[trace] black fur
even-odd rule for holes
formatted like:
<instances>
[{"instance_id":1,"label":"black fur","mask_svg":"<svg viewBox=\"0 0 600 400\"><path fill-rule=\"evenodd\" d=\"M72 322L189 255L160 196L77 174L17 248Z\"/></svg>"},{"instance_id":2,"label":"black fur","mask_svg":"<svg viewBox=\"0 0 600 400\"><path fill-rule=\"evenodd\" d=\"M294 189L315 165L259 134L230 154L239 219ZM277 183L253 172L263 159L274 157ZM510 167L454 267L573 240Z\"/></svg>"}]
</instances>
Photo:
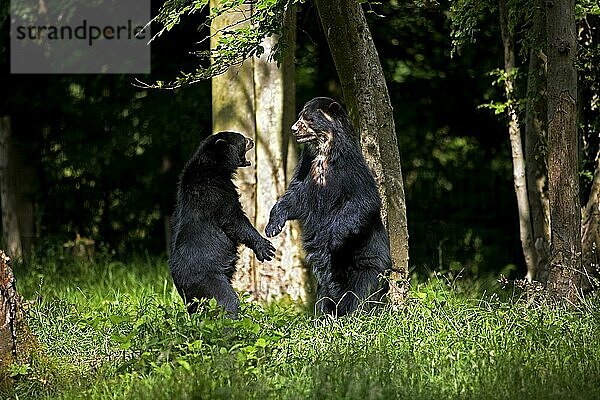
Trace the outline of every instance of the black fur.
<instances>
[{"instance_id":1,"label":"black fur","mask_svg":"<svg viewBox=\"0 0 600 400\"><path fill-rule=\"evenodd\" d=\"M387 280L383 279L391 269L389 238L380 216L381 202L374 179L364 159L347 113L340 105L331 99L320 97L310 101L305 105L292 129L298 142L307 143L288 189L272 208L266 231L267 237L272 237L280 233L287 220L300 220L304 247L318 284L317 301L321 312L340 316L354 312L364 299L372 302L364 304L367 308L381 300L388 290Z\"/></svg>"},{"instance_id":2,"label":"black fur","mask_svg":"<svg viewBox=\"0 0 600 400\"><path fill-rule=\"evenodd\" d=\"M239 304L238 297L231 285L231 280L236 268L236 263L238 259L237 246L243 244L253 249L259 261L271 260L275 250L269 241L261 236L251 224L242 209L237 191L232 179L237 168L250 165L245 156L246 151L253 147L253 141L238 133L230 132L219 132L203 141L194 155L184 168L180 178L175 212L173 218L173 233L171 242L170 269L173 280L190 313L195 312L198 304L192 299L213 298L233 317L237 316Z\"/></svg>"}]
</instances>

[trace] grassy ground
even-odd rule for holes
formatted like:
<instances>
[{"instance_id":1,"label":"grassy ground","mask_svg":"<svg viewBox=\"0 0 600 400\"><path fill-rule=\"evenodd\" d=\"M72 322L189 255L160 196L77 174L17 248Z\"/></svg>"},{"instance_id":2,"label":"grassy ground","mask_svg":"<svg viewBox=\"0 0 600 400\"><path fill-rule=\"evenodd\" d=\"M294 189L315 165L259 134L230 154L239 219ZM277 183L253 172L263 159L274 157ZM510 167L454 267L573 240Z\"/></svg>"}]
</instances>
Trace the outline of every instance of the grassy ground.
<instances>
[{"instance_id":1,"label":"grassy ground","mask_svg":"<svg viewBox=\"0 0 600 400\"><path fill-rule=\"evenodd\" d=\"M32 262L17 269L17 286L27 299L35 300L29 315L29 324L38 339L41 351L28 365L13 365L16 384L10 393L0 393L0 398L37 399L214 399L227 398L252 399L427 399L431 398L492 399L600 399L600 298L590 298L577 310L552 309L530 303L508 292L501 296L480 294L437 278L425 284L413 284L408 302L398 310L386 309L376 314L341 319L317 318L284 302L265 307L246 301L239 321L223 320L216 309L189 318L172 287L165 261L142 259L125 264L107 261L92 263Z\"/></svg>"}]
</instances>

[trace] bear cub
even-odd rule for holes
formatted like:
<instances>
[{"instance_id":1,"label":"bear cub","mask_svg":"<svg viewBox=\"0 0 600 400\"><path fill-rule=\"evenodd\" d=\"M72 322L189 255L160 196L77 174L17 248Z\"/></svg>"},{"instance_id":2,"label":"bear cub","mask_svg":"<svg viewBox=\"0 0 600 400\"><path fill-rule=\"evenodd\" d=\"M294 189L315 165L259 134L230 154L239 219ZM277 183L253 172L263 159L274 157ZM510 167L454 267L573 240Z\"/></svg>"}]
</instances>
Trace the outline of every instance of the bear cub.
<instances>
[{"instance_id":1,"label":"bear cub","mask_svg":"<svg viewBox=\"0 0 600 400\"><path fill-rule=\"evenodd\" d=\"M176 287L191 313L196 312L198 303L192 299L215 298L231 317L236 318L239 306L239 299L231 284L238 259L237 246L242 243L252 249L259 261L272 260L275 250L269 241L261 236L249 221L242 209L237 190L232 180L237 168L251 165L244 154L255 145L252 140L234 132L220 132L210 136L201 143L193 157L188 161L180 177L175 211L173 217L173 233L171 242L169 264L172 277Z\"/></svg>"},{"instance_id":2,"label":"bear cub","mask_svg":"<svg viewBox=\"0 0 600 400\"><path fill-rule=\"evenodd\" d=\"M306 103L291 131L298 142L305 145L292 179L287 190L272 208L269 221L265 231L268 238L280 233L287 220L299 220L302 228L302 238L307 260L311 265L317 281L317 305L322 313L340 316L352 313L362 304L364 308L368 309L381 302L388 289L386 277L391 269L389 237L380 217L381 202L374 178L365 161L347 113L340 104L329 98L319 97Z\"/></svg>"}]
</instances>

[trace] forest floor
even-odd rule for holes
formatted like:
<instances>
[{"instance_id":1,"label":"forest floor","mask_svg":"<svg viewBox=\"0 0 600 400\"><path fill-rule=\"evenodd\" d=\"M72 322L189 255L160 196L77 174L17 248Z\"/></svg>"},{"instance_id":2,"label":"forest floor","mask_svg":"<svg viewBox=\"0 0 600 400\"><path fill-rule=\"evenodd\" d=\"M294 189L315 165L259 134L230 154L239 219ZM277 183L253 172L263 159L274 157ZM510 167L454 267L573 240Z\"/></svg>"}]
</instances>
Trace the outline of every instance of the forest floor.
<instances>
[{"instance_id":1,"label":"forest floor","mask_svg":"<svg viewBox=\"0 0 600 400\"><path fill-rule=\"evenodd\" d=\"M0 398L31 399L306 399L521 399L600 399L600 297L587 298L577 309L550 308L512 288L483 292L481 281L466 282L438 277L419 284L413 279L408 301L396 310L389 307L377 313L337 319L319 317L286 301L264 306L246 300L239 320L222 319L214 306L203 314L189 317L172 285L165 260L146 258L125 264L109 260L94 263L34 260L16 268L17 287L31 303L27 320L39 343L39 351L28 364L11 366L15 382L10 392L0 393Z\"/></svg>"}]
</instances>

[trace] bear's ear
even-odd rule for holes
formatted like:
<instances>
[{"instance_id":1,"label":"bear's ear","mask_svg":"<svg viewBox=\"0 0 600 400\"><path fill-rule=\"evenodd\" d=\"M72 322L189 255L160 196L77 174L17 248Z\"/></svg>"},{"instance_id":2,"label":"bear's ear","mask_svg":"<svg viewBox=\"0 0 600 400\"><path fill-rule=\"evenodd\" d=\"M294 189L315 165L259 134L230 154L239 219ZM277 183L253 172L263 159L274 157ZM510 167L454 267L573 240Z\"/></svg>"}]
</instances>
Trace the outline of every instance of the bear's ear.
<instances>
[{"instance_id":1,"label":"bear's ear","mask_svg":"<svg viewBox=\"0 0 600 400\"><path fill-rule=\"evenodd\" d=\"M227 141L225 139L221 138L220 138L216 140L215 143L216 146L223 146L227 145Z\"/></svg>"},{"instance_id":2,"label":"bear's ear","mask_svg":"<svg viewBox=\"0 0 600 400\"><path fill-rule=\"evenodd\" d=\"M328 106L327 111L332 114L337 115L335 114L343 113L343 108L339 103L334 101Z\"/></svg>"}]
</instances>

